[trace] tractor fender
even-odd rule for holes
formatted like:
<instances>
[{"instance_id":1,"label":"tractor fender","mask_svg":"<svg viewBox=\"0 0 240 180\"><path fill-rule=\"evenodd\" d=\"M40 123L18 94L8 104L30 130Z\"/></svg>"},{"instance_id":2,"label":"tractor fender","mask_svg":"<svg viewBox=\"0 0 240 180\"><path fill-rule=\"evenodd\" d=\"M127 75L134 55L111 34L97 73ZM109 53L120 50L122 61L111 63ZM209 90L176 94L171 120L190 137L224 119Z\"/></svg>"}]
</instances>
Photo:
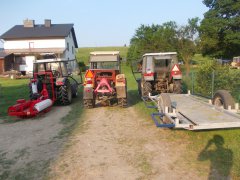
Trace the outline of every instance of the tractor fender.
<instances>
[{"instance_id":1,"label":"tractor fender","mask_svg":"<svg viewBox=\"0 0 240 180\"><path fill-rule=\"evenodd\" d=\"M68 78L62 77L64 78L57 78L56 81L56 86L60 86L64 85L67 79Z\"/></svg>"},{"instance_id":2,"label":"tractor fender","mask_svg":"<svg viewBox=\"0 0 240 180\"><path fill-rule=\"evenodd\" d=\"M127 81L124 74L118 74L116 77L116 84L117 98L126 98L127 96Z\"/></svg>"},{"instance_id":3,"label":"tractor fender","mask_svg":"<svg viewBox=\"0 0 240 180\"><path fill-rule=\"evenodd\" d=\"M92 87L84 87L83 92L83 99L94 99L94 91Z\"/></svg>"}]
</instances>

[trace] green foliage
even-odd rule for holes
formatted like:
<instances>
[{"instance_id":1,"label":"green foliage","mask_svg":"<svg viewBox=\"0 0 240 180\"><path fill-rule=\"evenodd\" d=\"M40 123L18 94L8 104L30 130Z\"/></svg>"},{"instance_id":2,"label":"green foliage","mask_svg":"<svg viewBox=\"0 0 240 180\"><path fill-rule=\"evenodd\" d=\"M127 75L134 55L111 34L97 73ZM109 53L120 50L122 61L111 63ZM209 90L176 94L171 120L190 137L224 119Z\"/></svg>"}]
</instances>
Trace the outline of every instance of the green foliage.
<instances>
[{"instance_id":1,"label":"green foliage","mask_svg":"<svg viewBox=\"0 0 240 180\"><path fill-rule=\"evenodd\" d=\"M147 25L142 25L136 30L135 34L132 38L130 43L130 47L127 56L128 63L131 62L140 60L142 55L145 53L163 52L176 51L178 52L180 58L183 60L186 67L187 75L190 70L190 66L189 65L190 61L197 50L196 42L197 44L198 26L199 18L193 18L188 20L188 25L178 27L176 23L172 21L158 25L152 24L151 26Z\"/></svg>"},{"instance_id":2,"label":"green foliage","mask_svg":"<svg viewBox=\"0 0 240 180\"><path fill-rule=\"evenodd\" d=\"M229 66L223 66L219 65L216 61L207 61L201 65L196 73L195 90L195 92L199 93L205 96L211 96L212 90L212 81L214 77L214 88L213 90L214 92L221 89L229 90L236 100L240 101L240 91L239 93L240 85L239 79L240 73L240 71L231 69L230 70Z\"/></svg>"},{"instance_id":3,"label":"green foliage","mask_svg":"<svg viewBox=\"0 0 240 180\"><path fill-rule=\"evenodd\" d=\"M214 57L221 58L221 57L226 58L231 58L240 54L240 15L239 11L240 7L240 1L232 0L204 0L203 2L210 10L204 14L204 18L201 23L200 28L200 36L201 40L202 52L205 55L210 55Z\"/></svg>"},{"instance_id":4,"label":"green foliage","mask_svg":"<svg viewBox=\"0 0 240 180\"><path fill-rule=\"evenodd\" d=\"M78 62L79 67L81 71L82 72L86 71L86 66L84 62L80 61L81 62Z\"/></svg>"},{"instance_id":5,"label":"green foliage","mask_svg":"<svg viewBox=\"0 0 240 180\"><path fill-rule=\"evenodd\" d=\"M177 51L176 50L175 46L176 42L176 30L177 26L175 22L170 21L161 25L157 25L153 24L151 26L149 25L141 25L136 31L130 42L130 46L129 50L127 54L127 59L128 63L132 61L136 61L139 60L144 53L157 52Z\"/></svg>"}]
</instances>

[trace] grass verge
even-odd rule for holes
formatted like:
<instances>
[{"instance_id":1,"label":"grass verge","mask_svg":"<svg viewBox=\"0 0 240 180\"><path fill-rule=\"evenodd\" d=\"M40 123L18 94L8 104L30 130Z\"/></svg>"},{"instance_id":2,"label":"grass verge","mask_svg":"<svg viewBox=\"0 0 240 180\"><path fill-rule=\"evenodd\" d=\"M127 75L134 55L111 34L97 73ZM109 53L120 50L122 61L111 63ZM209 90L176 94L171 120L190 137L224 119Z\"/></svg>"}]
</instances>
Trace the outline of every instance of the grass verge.
<instances>
[{"instance_id":1,"label":"grass verge","mask_svg":"<svg viewBox=\"0 0 240 180\"><path fill-rule=\"evenodd\" d=\"M7 115L7 111L8 107L13 105L16 104L16 100L19 99L28 99L29 97L29 92L28 85L29 79L20 79L12 80L8 78L0 78L0 123L4 120L6 120L10 119Z\"/></svg>"},{"instance_id":2,"label":"grass verge","mask_svg":"<svg viewBox=\"0 0 240 180\"><path fill-rule=\"evenodd\" d=\"M240 178L240 143L239 145L240 137L240 129L225 129L221 130L199 131L195 132L184 130L168 130L168 141L175 143L182 143L186 144L187 148L186 152L182 158L181 156L181 161L184 161L186 165L186 168L193 168L199 171L199 175L208 173L210 174L216 171L218 175L212 175L215 177L209 177L212 178L220 176L225 177L230 176L234 179ZM129 102L131 106L134 106L139 113L148 120L151 121L150 115L153 110L146 108L141 100L137 90L137 84L133 77L130 68L124 64L123 68L123 72L127 76L128 84L128 92Z\"/></svg>"}]
</instances>

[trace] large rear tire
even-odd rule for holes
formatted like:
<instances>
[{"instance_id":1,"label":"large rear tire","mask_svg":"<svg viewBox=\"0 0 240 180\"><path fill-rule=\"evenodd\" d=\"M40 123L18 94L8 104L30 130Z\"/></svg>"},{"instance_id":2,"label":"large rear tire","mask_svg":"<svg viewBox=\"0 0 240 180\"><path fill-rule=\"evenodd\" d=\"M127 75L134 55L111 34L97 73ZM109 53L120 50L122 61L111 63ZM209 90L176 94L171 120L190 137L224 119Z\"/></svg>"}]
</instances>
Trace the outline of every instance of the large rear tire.
<instances>
[{"instance_id":1,"label":"large rear tire","mask_svg":"<svg viewBox=\"0 0 240 180\"><path fill-rule=\"evenodd\" d=\"M224 109L228 109L228 108L230 105L232 110L233 109L235 108L235 102L233 98L229 92L225 90L218 90L215 94L212 101L213 105L214 105L218 107L223 107Z\"/></svg>"},{"instance_id":2,"label":"large rear tire","mask_svg":"<svg viewBox=\"0 0 240 180\"><path fill-rule=\"evenodd\" d=\"M148 97L150 92L151 94L152 92L152 84L150 82L144 81L142 87L141 91L142 95L142 97Z\"/></svg>"},{"instance_id":3,"label":"large rear tire","mask_svg":"<svg viewBox=\"0 0 240 180\"><path fill-rule=\"evenodd\" d=\"M72 91L70 82L67 80L65 83L65 85L59 87L57 92L58 96L58 98L57 98L59 103L62 105L67 105L71 104L72 100Z\"/></svg>"},{"instance_id":4,"label":"large rear tire","mask_svg":"<svg viewBox=\"0 0 240 180\"><path fill-rule=\"evenodd\" d=\"M174 80L173 85L173 93L177 94L181 94L182 92L182 85L181 80Z\"/></svg>"}]
</instances>

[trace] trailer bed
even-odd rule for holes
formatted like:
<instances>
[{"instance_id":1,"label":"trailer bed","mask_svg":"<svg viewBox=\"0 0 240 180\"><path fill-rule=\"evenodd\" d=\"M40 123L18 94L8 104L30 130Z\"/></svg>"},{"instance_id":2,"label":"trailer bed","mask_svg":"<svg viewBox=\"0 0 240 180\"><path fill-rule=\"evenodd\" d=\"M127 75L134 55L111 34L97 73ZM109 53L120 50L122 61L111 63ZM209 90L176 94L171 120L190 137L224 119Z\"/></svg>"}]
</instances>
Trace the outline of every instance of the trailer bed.
<instances>
[{"instance_id":1,"label":"trailer bed","mask_svg":"<svg viewBox=\"0 0 240 180\"><path fill-rule=\"evenodd\" d=\"M200 98L192 95L182 94L170 94L171 101L173 106L176 110L176 116L179 120L179 124L176 124L176 127L182 127L186 129L193 130L208 129L231 128L240 127L240 115L231 111L220 108L218 108L208 103L206 99Z\"/></svg>"},{"instance_id":2,"label":"trailer bed","mask_svg":"<svg viewBox=\"0 0 240 180\"><path fill-rule=\"evenodd\" d=\"M231 110L226 110L222 108L216 107L209 103L207 99L188 94L169 94L172 104L173 112L168 113L164 113L164 117L165 115L171 123L167 125L157 123L154 117L156 114L152 115L155 122L158 127L166 127L181 128L191 130L217 129L226 128L236 128L240 127L240 115L235 111ZM158 97L154 97L152 96L152 101L153 99L155 103L159 108L158 101ZM161 117L161 113L160 114Z\"/></svg>"}]
</instances>

